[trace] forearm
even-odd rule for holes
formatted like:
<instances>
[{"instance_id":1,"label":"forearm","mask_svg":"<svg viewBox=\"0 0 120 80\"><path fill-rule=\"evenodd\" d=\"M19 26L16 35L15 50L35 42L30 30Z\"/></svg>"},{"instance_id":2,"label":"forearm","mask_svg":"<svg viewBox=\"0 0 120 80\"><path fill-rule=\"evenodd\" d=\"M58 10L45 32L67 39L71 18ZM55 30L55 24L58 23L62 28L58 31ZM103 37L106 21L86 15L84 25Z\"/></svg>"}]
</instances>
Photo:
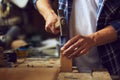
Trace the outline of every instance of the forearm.
<instances>
[{"instance_id":1,"label":"forearm","mask_svg":"<svg viewBox=\"0 0 120 80\"><path fill-rule=\"evenodd\" d=\"M55 14L55 13L50 4L50 1L48 0L39 0L36 2L36 6L39 12L44 18L46 20L49 15L52 14L52 15Z\"/></svg>"},{"instance_id":2,"label":"forearm","mask_svg":"<svg viewBox=\"0 0 120 80\"><path fill-rule=\"evenodd\" d=\"M103 29L98 31L93 34L90 35L90 36L94 42L96 46L102 45L115 41L117 38L117 34L115 30L112 26L108 26Z\"/></svg>"}]
</instances>

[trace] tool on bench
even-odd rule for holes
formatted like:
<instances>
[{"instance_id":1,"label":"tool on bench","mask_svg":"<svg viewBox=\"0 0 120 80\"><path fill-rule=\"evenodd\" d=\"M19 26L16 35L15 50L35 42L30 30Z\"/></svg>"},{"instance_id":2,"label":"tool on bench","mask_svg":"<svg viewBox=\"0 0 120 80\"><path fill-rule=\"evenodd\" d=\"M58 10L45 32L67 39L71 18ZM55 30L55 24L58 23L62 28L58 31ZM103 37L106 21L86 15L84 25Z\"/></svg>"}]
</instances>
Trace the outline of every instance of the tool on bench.
<instances>
[{"instance_id":1,"label":"tool on bench","mask_svg":"<svg viewBox=\"0 0 120 80\"><path fill-rule=\"evenodd\" d=\"M68 24L66 23L66 19L64 13L65 12L61 9L58 9L59 22L60 26L59 25L60 29L60 49L69 39L69 33ZM66 56L62 55L62 53L60 50L60 57L61 71L64 72L71 72L72 70L72 59L68 59Z\"/></svg>"}]
</instances>

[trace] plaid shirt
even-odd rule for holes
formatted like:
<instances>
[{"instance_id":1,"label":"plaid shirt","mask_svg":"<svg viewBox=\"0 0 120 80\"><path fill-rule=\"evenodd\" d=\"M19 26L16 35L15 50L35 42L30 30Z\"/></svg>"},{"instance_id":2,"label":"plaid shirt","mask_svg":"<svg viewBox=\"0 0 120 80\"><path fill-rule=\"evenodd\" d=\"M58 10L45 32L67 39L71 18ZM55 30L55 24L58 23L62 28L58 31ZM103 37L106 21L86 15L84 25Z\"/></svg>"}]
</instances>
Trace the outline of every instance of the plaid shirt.
<instances>
[{"instance_id":1,"label":"plaid shirt","mask_svg":"<svg viewBox=\"0 0 120 80\"><path fill-rule=\"evenodd\" d=\"M104 5L100 13L97 24L97 31L104 28L105 27L109 25L112 25L115 29L118 34L118 39L114 42L104 45L100 46L98 46L98 50L101 61L104 67L107 68L110 73L110 74L115 75L120 75L120 45L119 47L120 43L120 7L119 3L120 5L120 0L106 0L104 3ZM72 6L72 0L59 0L59 8L61 8L65 10L65 14L69 16L65 16L69 19L70 13L72 8L71 4Z\"/></svg>"},{"instance_id":2,"label":"plaid shirt","mask_svg":"<svg viewBox=\"0 0 120 80\"><path fill-rule=\"evenodd\" d=\"M120 7L119 3L120 5L120 0L106 0L104 4L103 8L99 17L98 20L97 25L98 23L97 28L97 30L103 29L105 26L112 25L116 31L118 35L118 39L117 40L113 42L102 46L98 46L99 54L102 61L102 65L103 64L105 68L107 68L110 73L112 74L116 74L120 75Z\"/></svg>"},{"instance_id":3,"label":"plaid shirt","mask_svg":"<svg viewBox=\"0 0 120 80\"><path fill-rule=\"evenodd\" d=\"M120 43L120 0L106 0L99 16L97 23L97 31L100 30L109 25L112 25L116 31L118 35L118 39L115 41L111 43L105 44L107 45L98 46L98 50L101 61L104 67L107 68L110 73L110 74L115 75L120 75L120 45L119 47ZM70 14L72 7L72 0L59 0L59 9L64 9L65 15L66 15L66 19L69 21Z\"/></svg>"}]
</instances>

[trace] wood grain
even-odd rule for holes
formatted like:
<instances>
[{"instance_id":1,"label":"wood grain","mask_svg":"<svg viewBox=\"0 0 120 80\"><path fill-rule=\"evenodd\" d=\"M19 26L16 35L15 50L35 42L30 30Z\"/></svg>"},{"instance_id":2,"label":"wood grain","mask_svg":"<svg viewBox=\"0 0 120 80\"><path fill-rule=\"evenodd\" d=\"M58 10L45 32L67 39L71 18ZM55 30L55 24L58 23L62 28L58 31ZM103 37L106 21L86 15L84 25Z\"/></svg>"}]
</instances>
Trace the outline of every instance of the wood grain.
<instances>
[{"instance_id":1,"label":"wood grain","mask_svg":"<svg viewBox=\"0 0 120 80\"><path fill-rule=\"evenodd\" d=\"M59 69L55 68L1 68L0 71L0 80L57 80L58 75L59 71Z\"/></svg>"},{"instance_id":2,"label":"wood grain","mask_svg":"<svg viewBox=\"0 0 120 80\"><path fill-rule=\"evenodd\" d=\"M61 67L60 68L61 72L72 72L72 59L69 59L65 56L61 55L60 58L60 63Z\"/></svg>"}]
</instances>

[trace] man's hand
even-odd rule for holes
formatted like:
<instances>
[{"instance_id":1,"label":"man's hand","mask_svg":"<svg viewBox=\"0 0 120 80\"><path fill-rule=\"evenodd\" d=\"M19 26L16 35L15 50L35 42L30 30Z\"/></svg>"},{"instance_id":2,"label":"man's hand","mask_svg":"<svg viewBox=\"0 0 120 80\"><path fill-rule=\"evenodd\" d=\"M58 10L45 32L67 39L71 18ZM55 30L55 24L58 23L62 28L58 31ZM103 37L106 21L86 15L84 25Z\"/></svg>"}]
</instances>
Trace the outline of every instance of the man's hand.
<instances>
[{"instance_id":1,"label":"man's hand","mask_svg":"<svg viewBox=\"0 0 120 80\"><path fill-rule=\"evenodd\" d=\"M110 26L106 26L105 28L98 31L94 33L87 36L84 36L78 35L69 40L61 49L61 53L66 56L70 58L71 58L75 56L79 56L88 53L86 52L90 52L89 51L92 47L102 45L113 42L113 41L117 40L117 36L118 37L116 32L114 28L112 27L114 26L108 25Z\"/></svg>"},{"instance_id":2,"label":"man's hand","mask_svg":"<svg viewBox=\"0 0 120 80\"><path fill-rule=\"evenodd\" d=\"M61 48L62 54L68 57L69 58L75 57L85 54L94 46L95 46L95 44L93 40L88 36L85 36L77 35L71 39Z\"/></svg>"},{"instance_id":3,"label":"man's hand","mask_svg":"<svg viewBox=\"0 0 120 80\"><path fill-rule=\"evenodd\" d=\"M58 34L59 32L59 27L56 26L56 24L58 21L58 16L53 12L52 12L46 17L45 21L46 20L45 30L48 32L50 32L54 34Z\"/></svg>"},{"instance_id":4,"label":"man's hand","mask_svg":"<svg viewBox=\"0 0 120 80\"><path fill-rule=\"evenodd\" d=\"M58 19L58 17L52 8L50 4L50 1L48 0L38 0L36 4L37 8L39 12L44 18L46 22L45 29L47 32L52 32L50 33L58 34L59 33L59 29L57 28L56 28L55 24L57 23Z\"/></svg>"}]
</instances>

